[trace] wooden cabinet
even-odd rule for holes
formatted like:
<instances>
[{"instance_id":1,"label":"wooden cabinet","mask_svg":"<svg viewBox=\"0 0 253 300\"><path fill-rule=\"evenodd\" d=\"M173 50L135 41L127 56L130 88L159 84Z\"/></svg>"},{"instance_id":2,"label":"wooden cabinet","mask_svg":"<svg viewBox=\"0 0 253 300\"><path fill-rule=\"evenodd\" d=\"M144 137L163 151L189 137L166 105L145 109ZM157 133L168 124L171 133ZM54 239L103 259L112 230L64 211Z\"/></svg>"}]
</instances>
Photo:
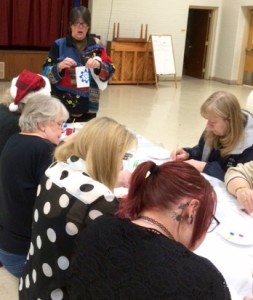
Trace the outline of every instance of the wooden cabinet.
<instances>
[{"instance_id":1,"label":"wooden cabinet","mask_svg":"<svg viewBox=\"0 0 253 300\"><path fill-rule=\"evenodd\" d=\"M4 78L0 78L6 81L10 81L14 77L18 76L23 69L27 69L32 72L39 74L43 73L42 72L42 66L44 62L47 57L48 53L47 51L32 51L12 50L2 50L4 51L0 51L0 62L4 62Z\"/></svg>"},{"instance_id":2,"label":"wooden cabinet","mask_svg":"<svg viewBox=\"0 0 253 300\"><path fill-rule=\"evenodd\" d=\"M152 46L150 42L142 42L120 41L113 41L108 43L108 52L111 58L116 70L113 76L110 81L110 84L155 84L156 82L155 78L154 65L153 55L152 50Z\"/></svg>"}]
</instances>

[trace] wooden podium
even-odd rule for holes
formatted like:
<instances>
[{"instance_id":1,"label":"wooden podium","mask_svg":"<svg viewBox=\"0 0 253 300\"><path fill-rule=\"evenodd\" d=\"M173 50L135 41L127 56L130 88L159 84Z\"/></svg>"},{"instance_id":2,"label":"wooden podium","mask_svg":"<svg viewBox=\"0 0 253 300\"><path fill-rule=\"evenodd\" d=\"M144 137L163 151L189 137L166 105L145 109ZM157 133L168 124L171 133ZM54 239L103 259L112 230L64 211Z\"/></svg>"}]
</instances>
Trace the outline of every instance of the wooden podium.
<instances>
[{"instance_id":1,"label":"wooden podium","mask_svg":"<svg viewBox=\"0 0 253 300\"><path fill-rule=\"evenodd\" d=\"M109 83L112 84L156 84L156 79L154 65L153 52L151 42L147 42L147 24L146 27L145 35L146 36L142 37L143 33L143 25L141 25L141 34L140 38L119 38L119 23L117 26L117 33L116 30L116 24L114 23L113 37L113 41L108 43L108 53L111 58L116 70L114 74Z\"/></svg>"}]
</instances>

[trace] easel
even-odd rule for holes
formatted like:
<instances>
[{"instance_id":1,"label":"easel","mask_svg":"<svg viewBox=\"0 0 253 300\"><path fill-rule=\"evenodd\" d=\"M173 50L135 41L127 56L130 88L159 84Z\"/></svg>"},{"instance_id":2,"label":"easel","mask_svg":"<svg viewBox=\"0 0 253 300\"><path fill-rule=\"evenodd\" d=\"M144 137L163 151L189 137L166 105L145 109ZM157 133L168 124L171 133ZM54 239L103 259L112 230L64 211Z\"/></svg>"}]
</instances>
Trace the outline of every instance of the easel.
<instances>
[{"instance_id":1,"label":"easel","mask_svg":"<svg viewBox=\"0 0 253 300\"><path fill-rule=\"evenodd\" d=\"M156 81L156 87L158 87L159 76L165 75L168 76L174 76L175 86L177 89L176 74L175 65L173 52L172 41L171 35L167 35L153 34L155 35L150 35L149 40L150 41L152 45L154 62L154 66Z\"/></svg>"}]
</instances>

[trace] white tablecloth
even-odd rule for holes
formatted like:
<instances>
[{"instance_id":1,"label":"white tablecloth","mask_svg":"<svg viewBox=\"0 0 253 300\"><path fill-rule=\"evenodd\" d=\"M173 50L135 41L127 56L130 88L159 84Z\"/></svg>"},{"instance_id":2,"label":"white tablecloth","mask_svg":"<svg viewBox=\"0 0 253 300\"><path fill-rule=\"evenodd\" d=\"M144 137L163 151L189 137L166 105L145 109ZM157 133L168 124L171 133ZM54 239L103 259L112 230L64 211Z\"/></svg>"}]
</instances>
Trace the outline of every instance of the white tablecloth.
<instances>
[{"instance_id":1,"label":"white tablecloth","mask_svg":"<svg viewBox=\"0 0 253 300\"><path fill-rule=\"evenodd\" d=\"M230 290L233 300L242 300L244 296L253 296L252 292L253 286L253 218L240 210L237 200L227 192L224 183L217 179L206 175L205 176L213 186L216 192L218 201L217 203L216 216L221 223L214 232L207 234L205 240L195 252L200 255L205 257L212 261L221 272L226 280Z\"/></svg>"},{"instance_id":2,"label":"white tablecloth","mask_svg":"<svg viewBox=\"0 0 253 300\"><path fill-rule=\"evenodd\" d=\"M232 300L242 300L244 296L253 296L252 292L253 286L253 218L241 211L236 199L227 192L224 183L217 179L208 175L204 175L213 186L217 194L217 203L216 216L221 224L212 233L208 233L202 245L194 252L209 259L220 271L223 275L231 292ZM138 136L139 145L137 151L133 153L133 157L124 162L124 168L133 171L136 166L143 161L152 160L159 164L168 161L169 152L163 151L162 145L158 145L151 142L141 136ZM123 194L127 192L125 190Z\"/></svg>"},{"instance_id":3,"label":"white tablecloth","mask_svg":"<svg viewBox=\"0 0 253 300\"><path fill-rule=\"evenodd\" d=\"M213 186L217 194L217 205L216 216L221 223L214 232L207 234L205 239L199 248L194 252L209 259L220 271L223 275L231 292L232 300L242 300L244 296L253 296L252 292L253 286L253 218L249 216L240 210L237 200L227 192L224 183L217 179L206 175L204 175ZM146 139L142 136L138 134L138 149L133 152L133 157L124 162L124 168L133 171L138 164L147 160L152 160L158 164L161 164L169 160L170 152L164 149L162 145L155 144ZM127 193L126 188L119 188L114 191L120 196ZM238 238L239 233L242 239ZM236 234L233 236L229 233Z\"/></svg>"}]
</instances>

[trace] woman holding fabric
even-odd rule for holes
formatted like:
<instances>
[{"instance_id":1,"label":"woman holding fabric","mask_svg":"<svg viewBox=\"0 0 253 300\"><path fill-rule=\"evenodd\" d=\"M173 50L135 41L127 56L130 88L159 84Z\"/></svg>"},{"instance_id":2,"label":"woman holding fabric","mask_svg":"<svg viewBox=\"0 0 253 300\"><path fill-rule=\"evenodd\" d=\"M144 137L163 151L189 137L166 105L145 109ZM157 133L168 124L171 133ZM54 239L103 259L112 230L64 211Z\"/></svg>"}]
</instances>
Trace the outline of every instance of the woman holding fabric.
<instances>
[{"instance_id":1,"label":"woman holding fabric","mask_svg":"<svg viewBox=\"0 0 253 300\"><path fill-rule=\"evenodd\" d=\"M91 18L90 11L84 6L72 8L70 15L70 35L56 40L53 44L50 50L49 55L43 67L43 75L48 77L51 83L53 95L60 99L67 108L70 114L70 121L74 120L78 122L82 122L87 121L95 117L99 107L100 90L104 90L106 88L108 81L114 73L114 67L109 56L107 55L106 50L99 39L90 34Z\"/></svg>"}]
</instances>

